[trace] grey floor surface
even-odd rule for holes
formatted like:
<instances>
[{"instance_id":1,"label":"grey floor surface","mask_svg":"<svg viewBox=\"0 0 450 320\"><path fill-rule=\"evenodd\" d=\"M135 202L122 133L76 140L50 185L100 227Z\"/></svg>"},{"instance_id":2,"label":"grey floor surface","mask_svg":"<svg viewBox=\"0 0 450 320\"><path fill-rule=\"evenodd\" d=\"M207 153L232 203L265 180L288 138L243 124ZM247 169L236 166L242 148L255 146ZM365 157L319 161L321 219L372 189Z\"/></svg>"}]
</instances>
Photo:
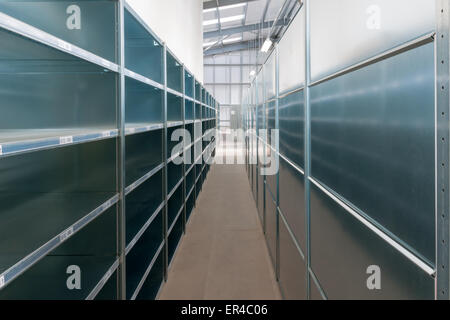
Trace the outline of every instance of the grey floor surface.
<instances>
[{"instance_id":1,"label":"grey floor surface","mask_svg":"<svg viewBox=\"0 0 450 320\"><path fill-rule=\"evenodd\" d=\"M254 199L253 199L244 165L213 165L211 169L202 191L197 201L197 205L187 226L187 232L180 245L170 268L168 281L164 285L159 296L160 300L169 299L214 299L223 300L234 299L238 300L247 299L251 300L260 299L281 299L280 294L261 228Z\"/></svg>"}]
</instances>

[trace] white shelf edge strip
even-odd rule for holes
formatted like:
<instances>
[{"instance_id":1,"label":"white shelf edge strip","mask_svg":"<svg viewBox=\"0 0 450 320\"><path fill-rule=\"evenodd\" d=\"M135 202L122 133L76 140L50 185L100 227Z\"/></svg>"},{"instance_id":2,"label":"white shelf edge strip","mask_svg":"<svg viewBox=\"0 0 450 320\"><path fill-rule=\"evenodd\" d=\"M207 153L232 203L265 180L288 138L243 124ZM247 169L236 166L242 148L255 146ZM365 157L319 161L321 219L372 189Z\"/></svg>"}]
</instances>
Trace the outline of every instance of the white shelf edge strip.
<instances>
[{"instance_id":1,"label":"white shelf edge strip","mask_svg":"<svg viewBox=\"0 0 450 320\"><path fill-rule=\"evenodd\" d=\"M187 194L186 199L190 197L192 194L195 187L195 185L193 185L188 193L188 196Z\"/></svg>"},{"instance_id":2,"label":"white shelf edge strip","mask_svg":"<svg viewBox=\"0 0 450 320\"><path fill-rule=\"evenodd\" d=\"M184 147L184 151L185 151L191 148L194 144L195 143L192 143Z\"/></svg>"},{"instance_id":3,"label":"white shelf edge strip","mask_svg":"<svg viewBox=\"0 0 450 320\"><path fill-rule=\"evenodd\" d=\"M350 207L335 196L314 179L309 176L309 180L318 188L343 208L355 218L359 221L398 251L408 259L420 268L430 276L434 276L435 270L427 264L413 254L374 225L355 211Z\"/></svg>"},{"instance_id":4,"label":"white shelf edge strip","mask_svg":"<svg viewBox=\"0 0 450 320\"><path fill-rule=\"evenodd\" d=\"M163 90L164 86L161 84L153 80L139 74L128 69L124 69L124 75L128 77L138 81L149 85L157 88Z\"/></svg>"},{"instance_id":5,"label":"white shelf edge strip","mask_svg":"<svg viewBox=\"0 0 450 320\"><path fill-rule=\"evenodd\" d=\"M291 238L291 240L294 244L299 252L303 260L305 260L305 255L298 242L287 221L282 211L278 206L277 208L285 226Z\"/></svg>"},{"instance_id":6,"label":"white shelf edge strip","mask_svg":"<svg viewBox=\"0 0 450 320\"><path fill-rule=\"evenodd\" d=\"M157 123L159 124L153 124L145 126L139 127L129 127L125 129L125 134L127 135L131 135L139 133L147 132L157 130L164 128L164 125L161 123Z\"/></svg>"},{"instance_id":7,"label":"white shelf edge strip","mask_svg":"<svg viewBox=\"0 0 450 320\"><path fill-rule=\"evenodd\" d=\"M304 170L302 169L283 155L281 153L277 152L278 156L281 158L291 166L297 171L301 173L303 176L304 174Z\"/></svg>"},{"instance_id":8,"label":"white shelf edge strip","mask_svg":"<svg viewBox=\"0 0 450 320\"><path fill-rule=\"evenodd\" d=\"M164 167L164 163L162 163L156 167L142 177L137 180L126 188L125 191L125 195L127 195L143 183L150 178Z\"/></svg>"},{"instance_id":9,"label":"white shelf edge strip","mask_svg":"<svg viewBox=\"0 0 450 320\"><path fill-rule=\"evenodd\" d=\"M174 127L179 126L184 124L184 122L182 121L168 121L167 123L167 127Z\"/></svg>"},{"instance_id":10,"label":"white shelf edge strip","mask_svg":"<svg viewBox=\"0 0 450 320\"><path fill-rule=\"evenodd\" d=\"M50 252L60 245L75 234L116 203L119 201L119 195L116 195L98 207L53 238L18 262L9 268L0 275L0 289L8 284L31 267L32 266L43 258Z\"/></svg>"},{"instance_id":11,"label":"white shelf edge strip","mask_svg":"<svg viewBox=\"0 0 450 320\"><path fill-rule=\"evenodd\" d=\"M179 187L182 182L183 182L184 178L182 177L172 189L168 195L167 198L167 200L169 200L175 192L178 187Z\"/></svg>"},{"instance_id":12,"label":"white shelf edge strip","mask_svg":"<svg viewBox=\"0 0 450 320\"><path fill-rule=\"evenodd\" d=\"M151 216L134 237L127 246L125 252L126 256L128 254L145 232L160 212L164 206L164 200L153 213Z\"/></svg>"},{"instance_id":13,"label":"white shelf edge strip","mask_svg":"<svg viewBox=\"0 0 450 320\"><path fill-rule=\"evenodd\" d=\"M184 208L184 203L179 210L170 227L168 230L167 235L169 235L174 227L183 210Z\"/></svg>"},{"instance_id":14,"label":"white shelf edge strip","mask_svg":"<svg viewBox=\"0 0 450 320\"><path fill-rule=\"evenodd\" d=\"M189 169L185 172L185 176L187 176L192 170L194 166L192 164Z\"/></svg>"},{"instance_id":15,"label":"white shelf edge strip","mask_svg":"<svg viewBox=\"0 0 450 320\"><path fill-rule=\"evenodd\" d=\"M118 133L118 129L112 129L94 133L85 133L73 135L61 136L57 136L45 138L21 141L17 141L0 144L0 157L10 156L28 152L38 151L63 146L73 145L83 143L117 137Z\"/></svg>"},{"instance_id":16,"label":"white shelf edge strip","mask_svg":"<svg viewBox=\"0 0 450 320\"><path fill-rule=\"evenodd\" d=\"M184 98L184 95L181 93L175 90L168 87L167 88L167 92L182 98Z\"/></svg>"},{"instance_id":17,"label":"white shelf edge strip","mask_svg":"<svg viewBox=\"0 0 450 320\"><path fill-rule=\"evenodd\" d=\"M33 40L80 58L98 65L114 72L119 72L119 67L118 65L92 53L76 46L68 42L58 38L50 34L14 18L0 12L0 27L9 31L23 36L29 39Z\"/></svg>"},{"instance_id":18,"label":"white shelf edge strip","mask_svg":"<svg viewBox=\"0 0 450 320\"><path fill-rule=\"evenodd\" d=\"M131 298L131 300L135 300L141 289L146 280L148 275L153 267L154 264L164 246L164 239L163 241L159 247L158 248L155 254L140 281Z\"/></svg>"},{"instance_id":19,"label":"white shelf edge strip","mask_svg":"<svg viewBox=\"0 0 450 320\"><path fill-rule=\"evenodd\" d=\"M172 161L178 157L179 157L183 154L184 150L178 152L167 160L168 163L172 162Z\"/></svg>"},{"instance_id":20,"label":"white shelf edge strip","mask_svg":"<svg viewBox=\"0 0 450 320\"><path fill-rule=\"evenodd\" d=\"M114 272L115 272L119 265L119 261L118 258L108 270L102 278L97 284L94 288L89 294L85 300L93 300L98 294L104 286Z\"/></svg>"}]
</instances>

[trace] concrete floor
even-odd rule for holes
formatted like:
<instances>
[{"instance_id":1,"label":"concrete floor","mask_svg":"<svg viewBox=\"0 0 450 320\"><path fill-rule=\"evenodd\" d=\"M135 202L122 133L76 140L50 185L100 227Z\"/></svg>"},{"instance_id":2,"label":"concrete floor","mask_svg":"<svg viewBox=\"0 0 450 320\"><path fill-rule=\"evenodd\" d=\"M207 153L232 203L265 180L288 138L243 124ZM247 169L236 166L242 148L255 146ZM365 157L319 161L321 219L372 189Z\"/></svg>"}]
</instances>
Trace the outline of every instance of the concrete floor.
<instances>
[{"instance_id":1,"label":"concrete floor","mask_svg":"<svg viewBox=\"0 0 450 320\"><path fill-rule=\"evenodd\" d=\"M255 203L251 193L246 171L244 165L213 165L211 169L187 227L187 232L181 243L171 266L167 283L162 288L159 299L199 299L235 300L250 299L280 299L281 297L260 224Z\"/></svg>"}]
</instances>

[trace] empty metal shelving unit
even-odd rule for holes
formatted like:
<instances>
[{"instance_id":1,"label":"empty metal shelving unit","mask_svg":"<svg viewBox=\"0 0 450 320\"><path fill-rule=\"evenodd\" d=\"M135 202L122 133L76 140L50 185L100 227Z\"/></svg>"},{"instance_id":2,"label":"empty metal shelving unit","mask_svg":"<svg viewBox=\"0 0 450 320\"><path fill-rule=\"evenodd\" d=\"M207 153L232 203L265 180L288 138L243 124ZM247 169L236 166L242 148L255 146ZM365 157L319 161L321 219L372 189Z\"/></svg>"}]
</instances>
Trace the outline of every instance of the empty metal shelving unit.
<instances>
[{"instance_id":1,"label":"empty metal shelving unit","mask_svg":"<svg viewBox=\"0 0 450 320\"><path fill-rule=\"evenodd\" d=\"M380 1L350 0L302 0L303 6L259 72L243 102L246 111L244 126L252 132L246 140L246 166L274 267L284 297L290 299L449 299L449 291L449 32L450 8L448 0ZM279 130L279 140L270 135L259 129ZM276 168L275 174L264 174L264 169L270 165Z\"/></svg>"},{"instance_id":2,"label":"empty metal shelving unit","mask_svg":"<svg viewBox=\"0 0 450 320\"><path fill-rule=\"evenodd\" d=\"M0 227L0 299L154 299L167 276L169 267L209 168L208 159L214 155L215 139L208 140L209 129L215 129L217 102L124 1L75 1L17 2L0 0L0 186L1 190ZM195 139L184 137L174 142L171 135L176 129L187 129Z\"/></svg>"}]
</instances>

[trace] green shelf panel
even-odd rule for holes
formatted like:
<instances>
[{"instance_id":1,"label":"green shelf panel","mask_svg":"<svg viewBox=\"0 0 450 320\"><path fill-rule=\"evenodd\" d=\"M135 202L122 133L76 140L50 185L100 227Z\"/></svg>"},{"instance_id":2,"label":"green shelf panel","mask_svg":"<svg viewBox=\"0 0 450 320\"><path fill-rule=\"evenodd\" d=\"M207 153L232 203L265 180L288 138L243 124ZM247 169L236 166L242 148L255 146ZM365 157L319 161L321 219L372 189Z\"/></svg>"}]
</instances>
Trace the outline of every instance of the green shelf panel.
<instances>
[{"instance_id":1,"label":"green shelf panel","mask_svg":"<svg viewBox=\"0 0 450 320\"><path fill-rule=\"evenodd\" d=\"M116 207L114 206L95 219L89 224L43 258L10 284L0 291L0 299L20 299L33 300L37 299L52 300L72 300L85 299L109 269L116 259Z\"/></svg>"}]
</instances>

